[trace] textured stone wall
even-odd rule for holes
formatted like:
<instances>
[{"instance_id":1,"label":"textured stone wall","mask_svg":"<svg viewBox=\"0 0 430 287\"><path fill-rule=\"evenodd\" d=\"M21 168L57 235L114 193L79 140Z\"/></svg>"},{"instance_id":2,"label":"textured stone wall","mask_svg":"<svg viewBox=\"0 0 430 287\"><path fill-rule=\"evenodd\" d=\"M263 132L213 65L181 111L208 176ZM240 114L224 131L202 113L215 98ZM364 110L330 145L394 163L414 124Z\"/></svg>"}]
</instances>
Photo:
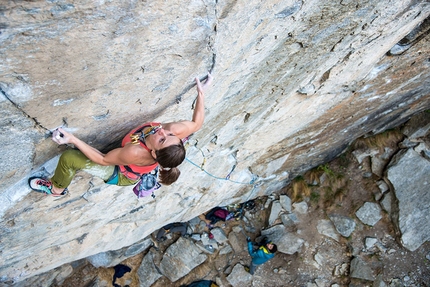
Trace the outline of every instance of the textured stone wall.
<instances>
[{"instance_id":1,"label":"textured stone wall","mask_svg":"<svg viewBox=\"0 0 430 287\"><path fill-rule=\"evenodd\" d=\"M168 222L186 220L215 206L242 201L280 189L296 175L334 157L354 139L366 134L379 132L402 123L415 113L429 108L430 65L429 54L429 26L430 4L425 1L299 1L124 1L8 1L0 5L0 95L1 115L0 196L1 232L0 281L16 282L72 261L105 251L118 249L136 242ZM25 181L31 173L51 173L61 149L48 139L49 131L64 124L78 136L95 147L106 150L133 127L148 120L168 121L190 118L195 97L194 76L203 77L209 69L214 73L215 83L206 98L206 119L204 127L192 137L179 181L158 191L156 198L137 199L129 187L108 186L84 173L79 173L66 198L55 199L30 192ZM229 181L223 180L234 167ZM208 174L195 166L203 166Z\"/></svg>"}]
</instances>

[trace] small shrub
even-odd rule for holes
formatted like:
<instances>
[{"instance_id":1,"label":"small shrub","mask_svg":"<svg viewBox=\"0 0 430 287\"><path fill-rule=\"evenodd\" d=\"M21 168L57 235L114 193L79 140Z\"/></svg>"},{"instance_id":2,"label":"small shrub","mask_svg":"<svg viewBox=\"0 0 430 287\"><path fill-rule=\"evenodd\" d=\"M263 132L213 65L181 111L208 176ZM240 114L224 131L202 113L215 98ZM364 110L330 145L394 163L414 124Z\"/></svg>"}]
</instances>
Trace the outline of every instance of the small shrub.
<instances>
[{"instance_id":1,"label":"small shrub","mask_svg":"<svg viewBox=\"0 0 430 287\"><path fill-rule=\"evenodd\" d=\"M320 198L320 193L318 192L313 191L312 193L311 191L310 197L310 201L314 203L318 203Z\"/></svg>"},{"instance_id":2,"label":"small shrub","mask_svg":"<svg viewBox=\"0 0 430 287\"><path fill-rule=\"evenodd\" d=\"M305 174L305 177L307 181L310 185L316 185L320 184L320 178L323 173L323 171L317 168L315 168L309 171Z\"/></svg>"},{"instance_id":3,"label":"small shrub","mask_svg":"<svg viewBox=\"0 0 430 287\"><path fill-rule=\"evenodd\" d=\"M327 175L330 177L334 177L335 175L334 171L330 169L329 164L326 164L318 166L318 170L322 171Z\"/></svg>"},{"instance_id":4,"label":"small shrub","mask_svg":"<svg viewBox=\"0 0 430 287\"><path fill-rule=\"evenodd\" d=\"M298 200L303 198L304 197L309 197L310 195L310 189L308 185L302 176L298 176L293 180L292 187L292 197L293 201L298 201Z\"/></svg>"},{"instance_id":5,"label":"small shrub","mask_svg":"<svg viewBox=\"0 0 430 287\"><path fill-rule=\"evenodd\" d=\"M382 151L386 147L391 146L395 146L402 140L404 136L397 128L393 130L388 130L376 135L369 137L363 137L356 140L353 144L354 149L377 148Z\"/></svg>"},{"instance_id":6,"label":"small shrub","mask_svg":"<svg viewBox=\"0 0 430 287\"><path fill-rule=\"evenodd\" d=\"M331 186L326 186L324 187L323 188L323 203L325 207L328 207L332 205L333 203L335 198L334 195L335 194Z\"/></svg>"}]
</instances>

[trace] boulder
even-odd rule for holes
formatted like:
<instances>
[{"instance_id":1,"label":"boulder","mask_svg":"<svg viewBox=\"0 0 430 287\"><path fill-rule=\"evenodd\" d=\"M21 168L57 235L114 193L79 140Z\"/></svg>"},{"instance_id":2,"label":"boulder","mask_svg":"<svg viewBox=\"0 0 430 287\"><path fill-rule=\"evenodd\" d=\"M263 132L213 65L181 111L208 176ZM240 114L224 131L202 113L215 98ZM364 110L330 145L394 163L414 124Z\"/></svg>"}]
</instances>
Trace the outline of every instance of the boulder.
<instances>
[{"instance_id":1,"label":"boulder","mask_svg":"<svg viewBox=\"0 0 430 287\"><path fill-rule=\"evenodd\" d=\"M137 273L140 283L139 287L150 287L154 283L161 277L164 275L160 274L157 268L154 263L153 258L152 252L148 252L143 258L138 270Z\"/></svg>"},{"instance_id":2,"label":"boulder","mask_svg":"<svg viewBox=\"0 0 430 287\"><path fill-rule=\"evenodd\" d=\"M394 194L397 199L398 203L396 210L392 210L394 218L394 222L401 232L401 241L404 247L412 251L420 247L422 244L430 239L430 210L430 194L429 192L430 180L429 176L430 172L430 161L424 158L412 149L408 149L401 151L393 158L388 167L387 172L387 177L394 189Z\"/></svg>"},{"instance_id":3,"label":"boulder","mask_svg":"<svg viewBox=\"0 0 430 287\"><path fill-rule=\"evenodd\" d=\"M288 232L285 226L281 224L282 225L277 225L268 229L262 230L261 235L266 237L277 245L279 252L287 254L293 254L300 251L301 247L305 241L299 237L294 233Z\"/></svg>"},{"instance_id":4,"label":"boulder","mask_svg":"<svg viewBox=\"0 0 430 287\"><path fill-rule=\"evenodd\" d=\"M234 287L237 287L250 286L253 277L250 273L245 270L244 266L240 264L236 264L230 274L226 278L229 283Z\"/></svg>"},{"instance_id":5,"label":"boulder","mask_svg":"<svg viewBox=\"0 0 430 287\"><path fill-rule=\"evenodd\" d=\"M365 261L358 257L356 257L352 259L350 266L350 275L352 278L356 278L364 280L372 281L376 280L372 270L368 264Z\"/></svg>"},{"instance_id":6,"label":"boulder","mask_svg":"<svg viewBox=\"0 0 430 287\"><path fill-rule=\"evenodd\" d=\"M382 218L381 209L379 205L379 204L371 202L365 202L363 206L356 211L356 215L360 220L360 221L368 225L373 226Z\"/></svg>"},{"instance_id":7,"label":"boulder","mask_svg":"<svg viewBox=\"0 0 430 287\"><path fill-rule=\"evenodd\" d=\"M322 219L318 221L317 229L319 233L333 239L338 242L340 238L338 232L336 232L335 226L334 226L332 221L323 219Z\"/></svg>"},{"instance_id":8,"label":"boulder","mask_svg":"<svg viewBox=\"0 0 430 287\"><path fill-rule=\"evenodd\" d=\"M190 240L185 239L181 236L176 242L168 247L164 254L160 264L159 268L162 274L167 277L170 281L174 282L186 275L193 269L202 263L207 259L207 255L203 254L197 246Z\"/></svg>"},{"instance_id":9,"label":"boulder","mask_svg":"<svg viewBox=\"0 0 430 287\"><path fill-rule=\"evenodd\" d=\"M354 220L348 217L340 215L334 214L330 214L329 217L336 229L341 235L348 238L355 229L356 224Z\"/></svg>"}]
</instances>

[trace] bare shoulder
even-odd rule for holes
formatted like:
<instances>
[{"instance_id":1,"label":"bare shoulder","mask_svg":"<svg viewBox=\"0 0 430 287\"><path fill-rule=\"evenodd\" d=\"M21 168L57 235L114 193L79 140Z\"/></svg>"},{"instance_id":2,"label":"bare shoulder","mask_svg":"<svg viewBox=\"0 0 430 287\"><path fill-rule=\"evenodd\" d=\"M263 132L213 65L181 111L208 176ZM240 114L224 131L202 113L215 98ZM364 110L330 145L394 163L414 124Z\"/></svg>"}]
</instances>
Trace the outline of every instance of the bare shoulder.
<instances>
[{"instance_id":1,"label":"bare shoulder","mask_svg":"<svg viewBox=\"0 0 430 287\"><path fill-rule=\"evenodd\" d=\"M180 122L163 123L162 125L164 129L169 131L181 139L182 139L188 136L192 133L195 132L195 123L191 121L178 121Z\"/></svg>"},{"instance_id":2,"label":"bare shoulder","mask_svg":"<svg viewBox=\"0 0 430 287\"><path fill-rule=\"evenodd\" d=\"M128 143L123 147L122 146L119 156L122 160L128 164L146 164L147 162L151 162L154 160L153 159L149 151L139 145Z\"/></svg>"}]
</instances>

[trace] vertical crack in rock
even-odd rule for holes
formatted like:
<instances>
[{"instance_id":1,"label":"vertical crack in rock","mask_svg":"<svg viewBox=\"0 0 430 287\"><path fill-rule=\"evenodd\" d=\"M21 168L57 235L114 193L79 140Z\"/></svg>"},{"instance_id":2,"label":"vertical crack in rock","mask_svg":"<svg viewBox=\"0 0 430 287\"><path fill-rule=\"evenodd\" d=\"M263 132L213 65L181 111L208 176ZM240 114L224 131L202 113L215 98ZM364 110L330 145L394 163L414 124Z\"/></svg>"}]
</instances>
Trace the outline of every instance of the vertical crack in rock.
<instances>
[{"instance_id":1,"label":"vertical crack in rock","mask_svg":"<svg viewBox=\"0 0 430 287\"><path fill-rule=\"evenodd\" d=\"M216 54L214 51L214 43L217 35L217 27L216 22L219 20L216 17L215 22L215 23L213 27L213 35L209 36L209 39L207 45L209 49L212 53L212 57L211 61L210 66L208 69L209 73L212 73L215 67L216 63ZM188 85L176 96L175 100L176 104L178 104L182 101L182 97L196 85L195 83ZM216 16L217 14L216 6L218 3L218 1L215 1L214 15ZM207 78L207 76L206 76L199 80L204 82ZM194 109L195 101L194 101L192 105L191 109Z\"/></svg>"},{"instance_id":2,"label":"vertical crack in rock","mask_svg":"<svg viewBox=\"0 0 430 287\"><path fill-rule=\"evenodd\" d=\"M33 121L35 126L44 130L50 133L50 130L42 125L41 123L37 121L37 119L32 117L23 110L19 105L20 104L15 103L2 87L0 84L0 93L19 111L26 117Z\"/></svg>"}]
</instances>

